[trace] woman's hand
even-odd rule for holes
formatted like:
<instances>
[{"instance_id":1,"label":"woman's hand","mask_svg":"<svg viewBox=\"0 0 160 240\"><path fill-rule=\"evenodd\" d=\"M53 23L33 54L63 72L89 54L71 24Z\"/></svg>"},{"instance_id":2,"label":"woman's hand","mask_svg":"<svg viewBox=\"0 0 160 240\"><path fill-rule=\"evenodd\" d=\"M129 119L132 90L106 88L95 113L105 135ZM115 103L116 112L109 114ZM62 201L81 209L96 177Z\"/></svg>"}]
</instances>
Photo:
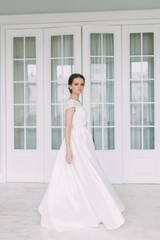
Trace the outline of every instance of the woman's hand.
<instances>
[{"instance_id":1,"label":"woman's hand","mask_svg":"<svg viewBox=\"0 0 160 240\"><path fill-rule=\"evenodd\" d=\"M68 152L67 150L66 156L66 160L68 164L71 164L73 159L73 155L71 150L69 150Z\"/></svg>"}]
</instances>

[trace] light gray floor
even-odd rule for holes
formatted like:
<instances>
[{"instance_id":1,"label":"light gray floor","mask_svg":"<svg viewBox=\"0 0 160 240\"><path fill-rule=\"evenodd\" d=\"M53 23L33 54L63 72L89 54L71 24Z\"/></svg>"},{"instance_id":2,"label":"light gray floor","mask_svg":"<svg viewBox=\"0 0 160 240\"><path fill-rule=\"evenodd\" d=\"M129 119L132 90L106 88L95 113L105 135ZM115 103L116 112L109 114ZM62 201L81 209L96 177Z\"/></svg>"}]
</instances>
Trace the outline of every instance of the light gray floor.
<instances>
[{"instance_id":1,"label":"light gray floor","mask_svg":"<svg viewBox=\"0 0 160 240\"><path fill-rule=\"evenodd\" d=\"M63 233L56 233L40 227L40 216L37 209L48 184L38 183L0 183L0 240L160 240L160 185L156 184L113 184L116 191L124 203L126 207L125 211L123 213L126 221L121 227L115 230L106 230L102 222L97 228L89 228L71 232Z\"/></svg>"}]
</instances>

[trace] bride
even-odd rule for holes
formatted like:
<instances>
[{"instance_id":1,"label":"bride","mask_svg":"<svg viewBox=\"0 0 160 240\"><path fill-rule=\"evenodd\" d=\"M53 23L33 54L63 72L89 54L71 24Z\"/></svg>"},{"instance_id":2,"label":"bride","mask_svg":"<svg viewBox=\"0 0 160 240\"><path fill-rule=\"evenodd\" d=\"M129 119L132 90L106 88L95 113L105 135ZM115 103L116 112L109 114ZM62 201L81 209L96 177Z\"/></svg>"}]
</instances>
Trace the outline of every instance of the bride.
<instances>
[{"instance_id":1,"label":"bride","mask_svg":"<svg viewBox=\"0 0 160 240\"><path fill-rule=\"evenodd\" d=\"M68 84L70 94L70 98L65 103L65 136L60 147L52 172L49 184L47 189L39 206L38 210L41 215L41 226L59 232L70 231L87 227L97 227L101 221L107 230L115 229L121 226L125 221L125 220L121 212L124 211L125 207L113 188L108 178L99 163L99 161L96 156L94 144L92 138L92 136L87 128L86 122L87 120L87 113L79 99L79 95L83 93L85 82L85 78L80 74L74 73L69 77Z\"/></svg>"}]
</instances>

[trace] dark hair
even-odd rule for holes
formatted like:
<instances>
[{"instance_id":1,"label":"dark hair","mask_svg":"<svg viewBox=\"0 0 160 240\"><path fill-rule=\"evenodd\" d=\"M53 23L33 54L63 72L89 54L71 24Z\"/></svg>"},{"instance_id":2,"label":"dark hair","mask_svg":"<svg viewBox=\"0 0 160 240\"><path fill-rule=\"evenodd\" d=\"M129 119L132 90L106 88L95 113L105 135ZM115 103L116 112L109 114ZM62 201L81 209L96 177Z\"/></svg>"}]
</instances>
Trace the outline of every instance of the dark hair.
<instances>
[{"instance_id":1,"label":"dark hair","mask_svg":"<svg viewBox=\"0 0 160 240\"><path fill-rule=\"evenodd\" d=\"M82 78L84 81L85 84L85 80L84 76L78 73L75 73L71 75L68 80L68 85L69 85L72 85L74 79L77 78ZM72 91L69 87L69 86L68 87L68 88L70 92L71 94L72 92Z\"/></svg>"}]
</instances>

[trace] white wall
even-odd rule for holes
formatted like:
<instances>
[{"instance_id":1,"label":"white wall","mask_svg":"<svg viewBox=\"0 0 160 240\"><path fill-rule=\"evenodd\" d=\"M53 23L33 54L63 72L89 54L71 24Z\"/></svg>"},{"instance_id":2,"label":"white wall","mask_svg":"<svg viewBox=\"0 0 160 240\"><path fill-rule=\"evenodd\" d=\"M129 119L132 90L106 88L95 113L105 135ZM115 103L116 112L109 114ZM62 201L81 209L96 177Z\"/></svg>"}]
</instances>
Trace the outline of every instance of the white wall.
<instances>
[{"instance_id":1,"label":"white wall","mask_svg":"<svg viewBox=\"0 0 160 240\"><path fill-rule=\"evenodd\" d=\"M91 12L67 13L55 14L57 13L49 14L32 14L34 15L26 14L22 15L22 10L20 15L9 16L5 15L4 16L0 15L0 78L0 87L1 91L0 98L0 138L1 142L0 147L0 181L5 181L6 163L6 154L7 154L4 142L6 141L6 119L4 114L6 105L5 96L5 78L5 45L6 41L5 34L8 29L33 28L58 27L66 26L70 26L88 24L92 24L96 25L101 24L112 26L110 25L135 25L146 24L144 25L153 24L160 24L160 9L150 10L142 10L120 11L115 11ZM3 6L7 6L5 2L9 2L9 0L5 0L0 0L0 11L7 9L7 8L2 8L2 1L4 2ZM8 10L11 9L12 5L8 5ZM32 0L35 2L37 1L42 2L42 0ZM27 6L25 10L32 7ZM13 11L16 10L18 11L18 6L17 9L13 8ZM15 2L20 0L12 0ZM44 0L45 2L50 0ZM144 1L148 3L148 0ZM121 2L123 0L118 0ZM46 4L47 8L49 6ZM103 0L99 0L100 2ZM155 1L151 1L154 3ZM73 1L69 0L67 1Z\"/></svg>"},{"instance_id":2,"label":"white wall","mask_svg":"<svg viewBox=\"0 0 160 240\"><path fill-rule=\"evenodd\" d=\"M0 15L12 14L41 13L56 13L63 12L61 13L68 12L78 12L99 11L121 10L127 10L148 9L159 9L160 7L160 1L158 0L26 0L28 1L20 0L0 0Z\"/></svg>"}]
</instances>

